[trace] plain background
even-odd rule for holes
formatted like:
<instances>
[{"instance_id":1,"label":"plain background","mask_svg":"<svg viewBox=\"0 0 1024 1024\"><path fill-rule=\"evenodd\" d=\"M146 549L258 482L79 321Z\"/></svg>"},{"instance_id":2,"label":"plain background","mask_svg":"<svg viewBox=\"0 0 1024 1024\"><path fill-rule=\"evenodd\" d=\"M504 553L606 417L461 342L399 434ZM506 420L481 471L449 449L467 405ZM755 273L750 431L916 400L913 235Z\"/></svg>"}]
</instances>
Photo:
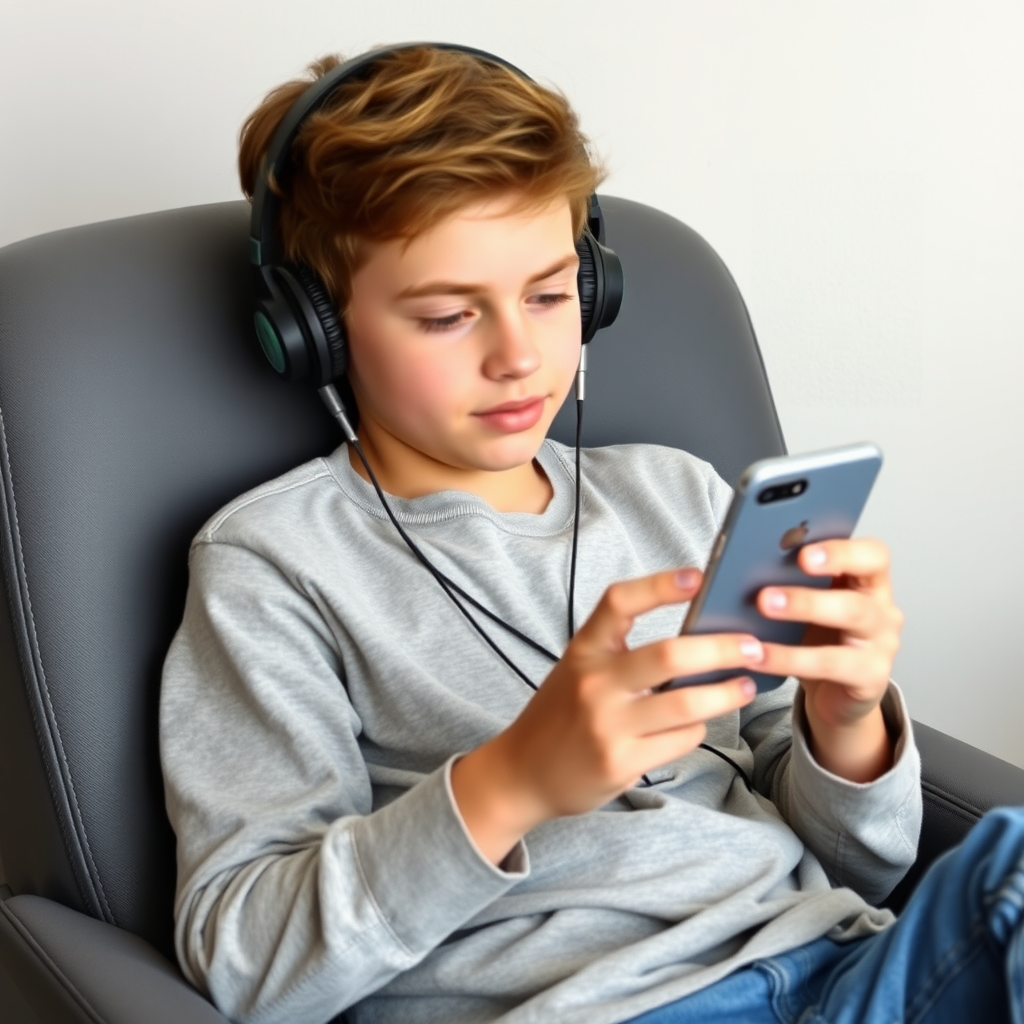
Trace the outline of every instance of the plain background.
<instances>
[{"instance_id":1,"label":"plain background","mask_svg":"<svg viewBox=\"0 0 1024 1024\"><path fill-rule=\"evenodd\" d=\"M895 673L917 718L1024 767L1024 695L1020 679L1021 501L1022 372L1024 368L1024 3L1019 0L634 0L630 2L399 0L360 4L339 0L6 0L0 12L1 244L78 223L238 197L234 166L238 125L265 93L326 51L354 54L374 44L420 39L463 42L494 51L568 94L611 174L603 190L659 206L702 232L730 266L751 309L791 451L871 438L885 450L887 462L861 530L884 537L894 550L894 586L908 620Z\"/></svg>"}]
</instances>

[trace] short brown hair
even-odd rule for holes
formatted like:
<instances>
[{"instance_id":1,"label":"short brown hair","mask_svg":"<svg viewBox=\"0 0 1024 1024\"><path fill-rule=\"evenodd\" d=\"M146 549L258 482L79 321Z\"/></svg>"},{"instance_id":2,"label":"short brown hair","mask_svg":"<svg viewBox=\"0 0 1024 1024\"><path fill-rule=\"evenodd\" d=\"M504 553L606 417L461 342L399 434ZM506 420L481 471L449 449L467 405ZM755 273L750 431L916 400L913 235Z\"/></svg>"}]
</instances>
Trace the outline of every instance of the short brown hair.
<instances>
[{"instance_id":1,"label":"short brown hair","mask_svg":"<svg viewBox=\"0 0 1024 1024\"><path fill-rule=\"evenodd\" d=\"M416 237L466 206L504 193L519 193L525 206L542 207L562 196L568 199L577 238L585 226L588 198L603 177L565 97L495 63L463 52L425 46L400 49L382 57L369 72L339 86L321 109L307 118L290 149L292 166L284 189L274 181L269 185L283 200L277 230L287 258L313 268L341 306L347 302L349 281L364 259L362 242ZM251 200L261 164L277 125L307 86L339 64L341 58L329 55L309 65L307 77L290 81L272 91L246 120L241 130L239 164L242 189Z\"/></svg>"}]
</instances>

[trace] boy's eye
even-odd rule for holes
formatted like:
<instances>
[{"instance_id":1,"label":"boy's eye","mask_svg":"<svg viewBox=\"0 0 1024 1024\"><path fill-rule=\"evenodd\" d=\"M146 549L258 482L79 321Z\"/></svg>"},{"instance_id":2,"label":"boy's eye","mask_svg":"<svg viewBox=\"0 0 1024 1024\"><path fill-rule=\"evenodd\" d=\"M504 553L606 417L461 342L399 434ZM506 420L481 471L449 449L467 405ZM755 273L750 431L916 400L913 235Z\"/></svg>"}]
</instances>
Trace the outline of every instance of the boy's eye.
<instances>
[{"instance_id":1,"label":"boy's eye","mask_svg":"<svg viewBox=\"0 0 1024 1024\"><path fill-rule=\"evenodd\" d=\"M461 310L443 317L419 317L418 321L421 330L427 333L441 333L454 330L472 318L473 314L471 310ZM529 297L529 302L544 308L550 308L575 299L574 295L567 293L543 293Z\"/></svg>"},{"instance_id":2,"label":"boy's eye","mask_svg":"<svg viewBox=\"0 0 1024 1024\"><path fill-rule=\"evenodd\" d=\"M570 301L575 297L570 294L566 293L547 293L538 295L532 297L532 300L537 304L547 307L551 307L559 305L565 302Z\"/></svg>"},{"instance_id":3,"label":"boy's eye","mask_svg":"<svg viewBox=\"0 0 1024 1024\"><path fill-rule=\"evenodd\" d=\"M429 333L434 332L443 332L451 330L460 325L463 321L467 314L466 311L459 311L448 316L437 318L420 318L419 322L422 330Z\"/></svg>"}]
</instances>

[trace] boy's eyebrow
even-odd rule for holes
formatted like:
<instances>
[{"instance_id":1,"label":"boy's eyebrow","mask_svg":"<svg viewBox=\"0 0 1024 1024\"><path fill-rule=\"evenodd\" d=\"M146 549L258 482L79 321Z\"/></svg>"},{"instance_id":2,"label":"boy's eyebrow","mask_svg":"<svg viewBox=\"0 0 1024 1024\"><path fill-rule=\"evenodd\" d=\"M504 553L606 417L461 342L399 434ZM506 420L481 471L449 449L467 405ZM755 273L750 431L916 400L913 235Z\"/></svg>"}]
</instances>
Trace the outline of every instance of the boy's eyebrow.
<instances>
[{"instance_id":1,"label":"boy's eyebrow","mask_svg":"<svg viewBox=\"0 0 1024 1024\"><path fill-rule=\"evenodd\" d=\"M405 289L396 296L397 300L422 297L432 295L461 295L478 293L485 290L485 286L481 284L445 281L433 281L417 286L411 286ZM531 276L526 283L533 284L546 279L578 263L578 255L574 252L565 256L549 267Z\"/></svg>"}]
</instances>

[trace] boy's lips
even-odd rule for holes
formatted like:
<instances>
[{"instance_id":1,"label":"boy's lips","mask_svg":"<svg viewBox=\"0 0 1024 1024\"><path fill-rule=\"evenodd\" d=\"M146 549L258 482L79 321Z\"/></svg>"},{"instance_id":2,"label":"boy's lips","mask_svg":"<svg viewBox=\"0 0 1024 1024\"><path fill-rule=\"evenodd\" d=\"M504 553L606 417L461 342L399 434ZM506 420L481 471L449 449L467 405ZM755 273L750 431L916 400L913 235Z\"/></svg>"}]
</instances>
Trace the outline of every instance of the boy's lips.
<instances>
[{"instance_id":1,"label":"boy's lips","mask_svg":"<svg viewBox=\"0 0 1024 1024\"><path fill-rule=\"evenodd\" d=\"M512 433L530 429L537 423L543 414L545 400L544 396L535 396L526 399L509 402L472 414L493 429L503 432Z\"/></svg>"}]
</instances>

